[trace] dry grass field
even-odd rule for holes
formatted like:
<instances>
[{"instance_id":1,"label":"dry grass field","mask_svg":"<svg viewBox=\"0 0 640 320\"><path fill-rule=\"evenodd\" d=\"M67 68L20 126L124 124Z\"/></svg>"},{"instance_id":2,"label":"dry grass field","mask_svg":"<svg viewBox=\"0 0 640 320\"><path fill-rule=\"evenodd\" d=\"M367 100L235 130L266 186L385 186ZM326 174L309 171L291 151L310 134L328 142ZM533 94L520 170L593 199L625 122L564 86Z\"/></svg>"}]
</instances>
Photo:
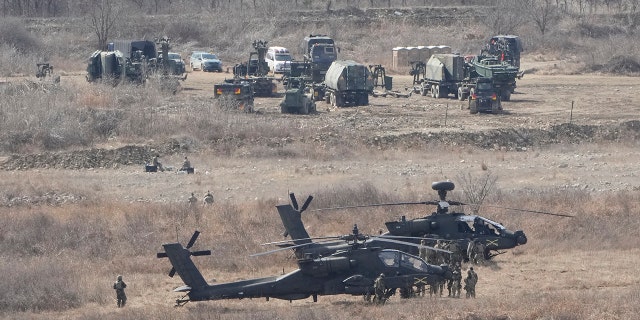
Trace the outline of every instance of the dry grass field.
<instances>
[{"instance_id":1,"label":"dry grass field","mask_svg":"<svg viewBox=\"0 0 640 320\"><path fill-rule=\"evenodd\" d=\"M640 312L640 237L640 147L640 105L637 98L640 80L635 73L586 72L594 63L579 58L584 52L550 37L525 54L522 69L526 71L503 114L470 114L461 101L412 95L408 98L371 98L369 106L335 109L319 101L318 113L306 116L279 113L279 97L256 99L256 113L224 111L213 98L212 85L231 74L191 71L176 95L164 92L154 85L117 87L85 83L80 54L48 38L32 45L66 52L54 58L62 81L53 87L29 76L27 62L6 68L13 51L0 45L0 213L0 319L519 319L528 320L637 319ZM449 179L457 184L449 199L467 202L463 187L489 177L498 179L485 203L501 207L571 214L573 219L482 206L480 214L505 225L509 230L524 230L530 242L475 268L480 276L476 299L428 298L399 299L396 295L384 306L370 305L357 296L333 296L295 301L254 299L190 303L180 308L172 307L179 295L171 291L182 284L178 277L168 278L169 261L155 257L163 242L187 242L194 230L202 231L194 250L212 249L213 255L193 258L210 284L281 274L297 268L289 251L253 258L248 255L267 250L261 243L281 240L283 229L274 206L288 202L288 192L295 192L299 200L312 194L315 198L303 218L311 236L347 234L356 223L363 233L377 234L386 221L429 215L433 209L415 206L313 212L317 208L362 204L435 200L431 182ZM449 23L450 8L431 24L414 27L409 19L399 23L387 18L372 24L341 11L326 24L314 20L317 27L342 37L343 54L349 58L363 57L367 63L388 63L386 53L394 41L411 44L421 39L408 31L442 30L434 42L448 40L465 51L481 42L484 35L465 43L456 37L461 30L483 35L483 26L465 27L471 18ZM225 44L223 54L232 61L240 57L258 31L216 20L211 27L224 27L227 33L246 32L235 42L216 34ZM143 164L158 152L165 166L178 167L186 155L197 170L194 175L143 172ZM71 19L32 20L29 31L44 34L48 22L64 41L78 38ZM306 30L285 29L273 21L262 32L291 47ZM577 47L594 48L589 55L594 59L610 54L605 44L625 37L618 34L603 39L581 39ZM112 285L119 273L127 283L128 306L118 310ZM193 191L200 200L209 189L216 197L213 207L189 207L186 200ZM564 39L572 36L578 22L568 19L560 22L552 35ZM392 71L394 89L401 90L411 85L409 75ZM348 33L357 23L380 33L378 47L366 32ZM633 32L617 50L636 48L637 38ZM177 45L184 53L199 46L193 40ZM229 18L261 20L261 16L250 19L232 11ZM16 21L0 22L0 27L14 28ZM134 25L128 32L144 31L143 25ZM171 26L195 27L182 21ZM524 32L527 41L540 39ZM150 14L146 22L159 24Z\"/></svg>"}]
</instances>

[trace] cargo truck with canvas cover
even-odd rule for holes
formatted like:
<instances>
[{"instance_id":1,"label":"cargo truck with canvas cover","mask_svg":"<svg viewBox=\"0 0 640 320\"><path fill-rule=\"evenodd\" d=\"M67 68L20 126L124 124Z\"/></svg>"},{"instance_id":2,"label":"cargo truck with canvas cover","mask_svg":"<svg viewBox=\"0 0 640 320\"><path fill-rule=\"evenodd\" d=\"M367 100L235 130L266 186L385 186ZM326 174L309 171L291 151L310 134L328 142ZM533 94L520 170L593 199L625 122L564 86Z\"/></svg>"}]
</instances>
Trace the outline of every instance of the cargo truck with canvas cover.
<instances>
[{"instance_id":1,"label":"cargo truck with canvas cover","mask_svg":"<svg viewBox=\"0 0 640 320\"><path fill-rule=\"evenodd\" d=\"M359 106L368 105L368 96L373 90L373 81L368 67L362 64L349 60L336 60L331 65L327 71L324 82L325 90L325 101L334 106L340 107L345 106Z\"/></svg>"}]
</instances>

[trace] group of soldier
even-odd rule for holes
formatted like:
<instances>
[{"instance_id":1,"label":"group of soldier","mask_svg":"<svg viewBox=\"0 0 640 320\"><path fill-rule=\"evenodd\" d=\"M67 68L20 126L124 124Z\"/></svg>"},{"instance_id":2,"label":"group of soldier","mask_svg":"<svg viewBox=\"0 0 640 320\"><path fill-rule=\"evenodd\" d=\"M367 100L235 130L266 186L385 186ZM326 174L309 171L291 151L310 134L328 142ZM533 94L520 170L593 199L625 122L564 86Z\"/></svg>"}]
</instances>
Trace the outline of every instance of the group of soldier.
<instances>
[{"instance_id":1,"label":"group of soldier","mask_svg":"<svg viewBox=\"0 0 640 320\"><path fill-rule=\"evenodd\" d=\"M478 241L470 240L464 253L457 241L437 240L433 248L436 250L428 250L426 240L421 240L421 245L419 249L419 256L428 263L435 265L448 264L452 270L452 278L446 281L446 285L449 297L459 298L461 294L463 280L462 277L462 263L466 253L466 257L470 263L478 264L484 262L484 245ZM477 273L473 269L473 267L468 267L467 276L464 280L464 289L466 292L466 298L475 298L475 287L478 281ZM441 282L436 285L430 286L429 291L430 296L442 296L444 290L445 282ZM421 287L420 294L424 294L424 288Z\"/></svg>"},{"instance_id":2,"label":"group of soldier","mask_svg":"<svg viewBox=\"0 0 640 320\"><path fill-rule=\"evenodd\" d=\"M208 205L212 205L214 201L214 197L210 191L207 191L203 198L203 205L206 206ZM188 198L188 202L191 207L193 207L197 205L198 200L194 193L192 192L190 197Z\"/></svg>"},{"instance_id":3,"label":"group of soldier","mask_svg":"<svg viewBox=\"0 0 640 320\"><path fill-rule=\"evenodd\" d=\"M187 156L185 156L182 165L178 171L179 172L193 173L193 168L190 161ZM160 155L156 154L153 158L151 162L151 165L155 167L157 171L165 172L165 169L163 165L160 161Z\"/></svg>"}]
</instances>

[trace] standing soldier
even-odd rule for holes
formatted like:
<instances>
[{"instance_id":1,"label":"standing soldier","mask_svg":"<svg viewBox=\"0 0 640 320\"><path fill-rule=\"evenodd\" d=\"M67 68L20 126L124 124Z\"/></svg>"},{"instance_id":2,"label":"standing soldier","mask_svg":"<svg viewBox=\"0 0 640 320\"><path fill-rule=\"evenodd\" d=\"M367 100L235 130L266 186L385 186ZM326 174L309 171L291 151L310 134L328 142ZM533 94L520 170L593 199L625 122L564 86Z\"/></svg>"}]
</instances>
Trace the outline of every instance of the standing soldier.
<instances>
[{"instance_id":1,"label":"standing soldier","mask_svg":"<svg viewBox=\"0 0 640 320\"><path fill-rule=\"evenodd\" d=\"M159 160L159 154L156 154L152 161L153 166L155 166L159 171L164 172L164 169L162 164Z\"/></svg>"},{"instance_id":2,"label":"standing soldier","mask_svg":"<svg viewBox=\"0 0 640 320\"><path fill-rule=\"evenodd\" d=\"M214 201L213 195L209 192L211 191L207 191L206 195L204 197L203 201L205 206L208 205L212 205Z\"/></svg>"},{"instance_id":3,"label":"standing soldier","mask_svg":"<svg viewBox=\"0 0 640 320\"><path fill-rule=\"evenodd\" d=\"M470 267L468 271L467 278L465 278L465 282L466 298L475 298L475 287L479 278L473 269L473 267Z\"/></svg>"},{"instance_id":4,"label":"standing soldier","mask_svg":"<svg viewBox=\"0 0 640 320\"><path fill-rule=\"evenodd\" d=\"M375 302L379 304L383 304L384 303L386 299L385 295L386 291L386 286L384 281L384 277L385 277L384 273L381 273L378 278L376 278L374 282L375 298Z\"/></svg>"},{"instance_id":5,"label":"standing soldier","mask_svg":"<svg viewBox=\"0 0 640 320\"><path fill-rule=\"evenodd\" d=\"M459 267L456 267L453 272L452 279L452 288L451 295L449 296L456 298L460 298L461 288L461 282L462 278L461 274L460 269Z\"/></svg>"},{"instance_id":6,"label":"standing soldier","mask_svg":"<svg viewBox=\"0 0 640 320\"><path fill-rule=\"evenodd\" d=\"M191 207L195 206L197 202L198 201L193 192L192 192L190 197L188 198L188 202L190 206Z\"/></svg>"},{"instance_id":7,"label":"standing soldier","mask_svg":"<svg viewBox=\"0 0 640 320\"><path fill-rule=\"evenodd\" d=\"M114 284L112 288L116 290L117 302L117 307L124 307L126 303L127 298L124 289L127 287L125 282L122 279L122 275L117 275L117 280Z\"/></svg>"}]
</instances>

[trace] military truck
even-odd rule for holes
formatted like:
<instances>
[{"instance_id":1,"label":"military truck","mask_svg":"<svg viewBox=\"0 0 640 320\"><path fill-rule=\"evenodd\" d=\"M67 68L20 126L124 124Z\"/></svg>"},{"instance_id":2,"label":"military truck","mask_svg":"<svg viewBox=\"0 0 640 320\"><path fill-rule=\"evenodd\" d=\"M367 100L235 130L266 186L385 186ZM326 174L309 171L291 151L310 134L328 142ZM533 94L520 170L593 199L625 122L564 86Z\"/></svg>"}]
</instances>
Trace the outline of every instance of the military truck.
<instances>
[{"instance_id":1,"label":"military truck","mask_svg":"<svg viewBox=\"0 0 640 320\"><path fill-rule=\"evenodd\" d=\"M471 90L468 100L469 108L471 114L475 114L479 112L490 112L496 114L502 112L502 108L500 96L497 94L497 90L493 85L492 79L484 77L476 78L476 84Z\"/></svg>"},{"instance_id":2,"label":"military truck","mask_svg":"<svg viewBox=\"0 0 640 320\"><path fill-rule=\"evenodd\" d=\"M369 95L373 90L373 83L369 69L365 65L349 60L336 60L331 65L327 71L325 78L324 85L326 89L325 97L325 101L333 106L339 107L348 106L361 106L368 105L369 101L368 99Z\"/></svg>"},{"instance_id":3,"label":"military truck","mask_svg":"<svg viewBox=\"0 0 640 320\"><path fill-rule=\"evenodd\" d=\"M281 113L292 113L307 114L316 112L316 106L308 87L304 83L309 80L305 77L293 77L288 80L284 98L280 104Z\"/></svg>"},{"instance_id":4,"label":"military truck","mask_svg":"<svg viewBox=\"0 0 640 320\"><path fill-rule=\"evenodd\" d=\"M273 77L268 76L269 71L269 67L265 59L267 49L267 41L261 40L255 40L252 45L256 51L249 54L249 60L245 63L236 64L233 69L234 79L230 79L224 80L229 83L244 82L250 82L254 91L254 96L269 97L277 92L277 88Z\"/></svg>"},{"instance_id":5,"label":"military truck","mask_svg":"<svg viewBox=\"0 0 640 320\"><path fill-rule=\"evenodd\" d=\"M327 71L331 65L337 58L337 54L338 50L333 39L325 35L315 35L311 34L303 39L299 52L304 58L304 63L308 64L308 66L305 70L307 76L311 78L311 82L307 85L312 89L314 100L319 102L325 98L324 91L325 88L323 84L325 77Z\"/></svg>"},{"instance_id":6,"label":"military truck","mask_svg":"<svg viewBox=\"0 0 640 320\"><path fill-rule=\"evenodd\" d=\"M228 83L226 82L214 85L214 98L218 100L218 105L225 110L236 109L248 112L253 112L254 98L254 91L250 82L246 81L239 81L234 83Z\"/></svg>"}]
</instances>

